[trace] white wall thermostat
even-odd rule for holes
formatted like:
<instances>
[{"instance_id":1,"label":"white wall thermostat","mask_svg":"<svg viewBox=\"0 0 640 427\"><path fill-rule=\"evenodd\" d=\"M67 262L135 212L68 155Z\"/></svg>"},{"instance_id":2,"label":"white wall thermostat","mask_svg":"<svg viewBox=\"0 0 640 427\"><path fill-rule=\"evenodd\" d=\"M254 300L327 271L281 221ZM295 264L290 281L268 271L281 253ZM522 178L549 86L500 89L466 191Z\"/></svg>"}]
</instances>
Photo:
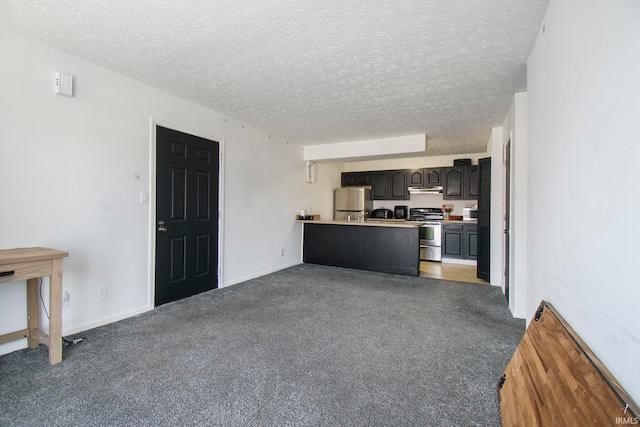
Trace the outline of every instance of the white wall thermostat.
<instances>
[{"instance_id":1,"label":"white wall thermostat","mask_svg":"<svg viewBox=\"0 0 640 427\"><path fill-rule=\"evenodd\" d=\"M66 73L60 72L56 72L55 89L55 93L58 94L69 97L73 97L73 75Z\"/></svg>"}]
</instances>

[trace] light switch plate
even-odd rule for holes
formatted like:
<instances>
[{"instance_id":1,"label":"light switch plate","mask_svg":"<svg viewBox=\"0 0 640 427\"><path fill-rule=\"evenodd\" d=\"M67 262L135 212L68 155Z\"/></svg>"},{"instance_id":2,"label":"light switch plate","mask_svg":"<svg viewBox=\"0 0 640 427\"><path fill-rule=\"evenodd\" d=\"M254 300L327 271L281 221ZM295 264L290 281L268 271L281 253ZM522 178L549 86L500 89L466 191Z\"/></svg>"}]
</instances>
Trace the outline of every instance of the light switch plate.
<instances>
[{"instance_id":1,"label":"light switch plate","mask_svg":"<svg viewBox=\"0 0 640 427\"><path fill-rule=\"evenodd\" d=\"M149 204L149 192L143 191L141 192L140 193L140 204Z\"/></svg>"}]
</instances>

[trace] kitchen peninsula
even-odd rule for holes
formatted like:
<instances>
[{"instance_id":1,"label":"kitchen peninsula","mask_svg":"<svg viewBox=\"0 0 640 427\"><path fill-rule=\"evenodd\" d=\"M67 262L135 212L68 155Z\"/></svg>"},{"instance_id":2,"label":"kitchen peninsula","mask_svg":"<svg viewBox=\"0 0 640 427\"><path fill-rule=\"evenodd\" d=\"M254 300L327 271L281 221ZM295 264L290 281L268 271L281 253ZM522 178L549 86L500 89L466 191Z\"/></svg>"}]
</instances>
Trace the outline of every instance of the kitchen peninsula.
<instances>
[{"instance_id":1,"label":"kitchen peninsula","mask_svg":"<svg viewBox=\"0 0 640 427\"><path fill-rule=\"evenodd\" d=\"M348 221L344 220L296 220L303 224L303 262L309 263L349 268L418 277L419 273L420 260L419 251L419 228L421 223L387 220Z\"/></svg>"}]
</instances>

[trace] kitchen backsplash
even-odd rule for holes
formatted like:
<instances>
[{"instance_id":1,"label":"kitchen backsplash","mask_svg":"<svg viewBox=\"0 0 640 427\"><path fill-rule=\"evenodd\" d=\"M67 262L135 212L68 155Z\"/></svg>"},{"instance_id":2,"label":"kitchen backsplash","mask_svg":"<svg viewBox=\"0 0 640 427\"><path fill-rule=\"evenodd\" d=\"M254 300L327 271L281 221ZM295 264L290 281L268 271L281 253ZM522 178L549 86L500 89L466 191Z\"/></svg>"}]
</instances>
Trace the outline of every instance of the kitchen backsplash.
<instances>
[{"instance_id":1,"label":"kitchen backsplash","mask_svg":"<svg viewBox=\"0 0 640 427\"><path fill-rule=\"evenodd\" d=\"M455 215L463 215L463 208L468 204L477 204L477 200L443 200L442 194L412 194L410 200L399 200L395 201L391 200L374 200L373 205L373 209L384 208L393 210L395 205L405 205L410 208L425 207L441 208L444 203L452 204L454 208L452 214Z\"/></svg>"}]
</instances>

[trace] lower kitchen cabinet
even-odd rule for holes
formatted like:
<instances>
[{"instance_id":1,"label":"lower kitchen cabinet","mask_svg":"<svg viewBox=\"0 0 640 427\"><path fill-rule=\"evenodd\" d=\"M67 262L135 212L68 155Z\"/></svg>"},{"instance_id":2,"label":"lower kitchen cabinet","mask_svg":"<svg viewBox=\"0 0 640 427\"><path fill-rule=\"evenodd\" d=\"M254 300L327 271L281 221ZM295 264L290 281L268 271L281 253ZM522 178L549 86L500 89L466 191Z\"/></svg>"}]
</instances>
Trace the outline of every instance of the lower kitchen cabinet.
<instances>
[{"instance_id":1,"label":"lower kitchen cabinet","mask_svg":"<svg viewBox=\"0 0 640 427\"><path fill-rule=\"evenodd\" d=\"M394 226L384 225L343 224L339 225L318 223L311 222L304 223L303 242L303 261L307 263L341 267L417 277L420 272L419 227Z\"/></svg>"},{"instance_id":2,"label":"lower kitchen cabinet","mask_svg":"<svg viewBox=\"0 0 640 427\"><path fill-rule=\"evenodd\" d=\"M448 258L463 258L463 247L464 241L463 234L463 224L459 223L443 223L442 232L443 233L442 240L442 256Z\"/></svg>"},{"instance_id":3,"label":"lower kitchen cabinet","mask_svg":"<svg viewBox=\"0 0 640 427\"><path fill-rule=\"evenodd\" d=\"M449 223L444 222L442 229L442 256L445 258L450 258L470 260L477 260L477 224Z\"/></svg>"},{"instance_id":4,"label":"lower kitchen cabinet","mask_svg":"<svg viewBox=\"0 0 640 427\"><path fill-rule=\"evenodd\" d=\"M463 227L466 249L465 253L466 255L465 259L477 260L478 248L477 239L478 233L476 224L470 224Z\"/></svg>"}]
</instances>

